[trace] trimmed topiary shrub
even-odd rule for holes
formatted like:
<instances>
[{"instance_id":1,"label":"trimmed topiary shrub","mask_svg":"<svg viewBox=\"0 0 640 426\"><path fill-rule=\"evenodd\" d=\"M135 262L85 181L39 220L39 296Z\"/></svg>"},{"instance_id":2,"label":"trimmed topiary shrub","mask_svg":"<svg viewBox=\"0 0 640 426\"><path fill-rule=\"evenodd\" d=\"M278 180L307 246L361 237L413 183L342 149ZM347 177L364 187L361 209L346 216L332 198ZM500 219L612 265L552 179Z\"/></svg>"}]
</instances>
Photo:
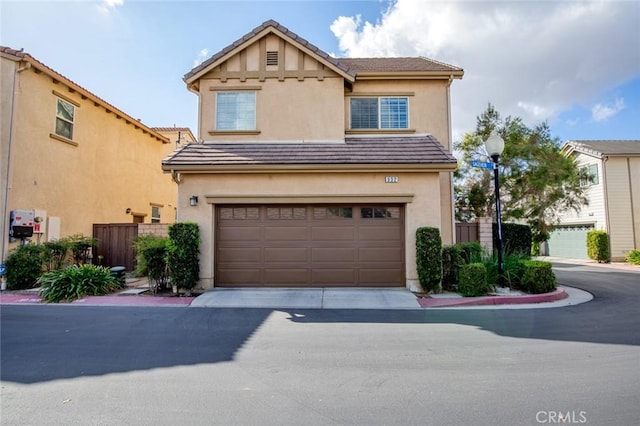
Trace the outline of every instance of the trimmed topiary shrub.
<instances>
[{"instance_id":1,"label":"trimmed topiary shrub","mask_svg":"<svg viewBox=\"0 0 640 426\"><path fill-rule=\"evenodd\" d=\"M155 294L159 288L165 288L169 283L169 277L167 261L167 251L168 239L164 238L158 240L152 245L147 246L143 251L143 257L145 261L149 283L153 293Z\"/></svg>"},{"instance_id":2,"label":"trimmed topiary shrub","mask_svg":"<svg viewBox=\"0 0 640 426\"><path fill-rule=\"evenodd\" d=\"M627 254L626 258L626 262L635 265L640 265L640 250L632 250Z\"/></svg>"},{"instance_id":3,"label":"trimmed topiary shrub","mask_svg":"<svg viewBox=\"0 0 640 426\"><path fill-rule=\"evenodd\" d=\"M480 243L476 242L468 242L464 243L456 244L460 247L463 259L465 263L472 263L479 262L483 257L484 253L484 249Z\"/></svg>"},{"instance_id":4,"label":"trimmed topiary shrub","mask_svg":"<svg viewBox=\"0 0 640 426\"><path fill-rule=\"evenodd\" d=\"M425 292L440 292L442 276L442 243L439 229L430 227L422 227L416 230L416 259L418 276L420 284Z\"/></svg>"},{"instance_id":5,"label":"trimmed topiary shrub","mask_svg":"<svg viewBox=\"0 0 640 426\"><path fill-rule=\"evenodd\" d=\"M38 280L38 284L42 287L40 291L40 296L46 301L50 303L56 303L66 301L71 301L89 295L103 295L111 293L117 290L119 286L115 277L108 268L100 266L86 264L84 265L73 265L64 269L52 271L42 275Z\"/></svg>"},{"instance_id":6,"label":"trimmed topiary shrub","mask_svg":"<svg viewBox=\"0 0 640 426\"><path fill-rule=\"evenodd\" d=\"M28 244L19 246L11 251L8 256L6 262L6 270L7 288L11 290L26 289L35 287L38 279L43 272L44 265L48 265L50 257L49 250L44 245L34 244Z\"/></svg>"},{"instance_id":7,"label":"trimmed topiary shrub","mask_svg":"<svg viewBox=\"0 0 640 426\"><path fill-rule=\"evenodd\" d=\"M598 261L600 263L609 262L610 258L609 238L607 233L604 231L597 230L587 231L587 253L590 259Z\"/></svg>"},{"instance_id":8,"label":"trimmed topiary shrub","mask_svg":"<svg viewBox=\"0 0 640 426\"><path fill-rule=\"evenodd\" d=\"M133 275L139 277L147 276L148 273L147 264L144 254L144 250L149 247L157 247L159 246L166 247L169 238L151 234L137 236L133 241L133 246L136 253L136 266Z\"/></svg>"},{"instance_id":9,"label":"trimmed topiary shrub","mask_svg":"<svg viewBox=\"0 0 640 426\"><path fill-rule=\"evenodd\" d=\"M502 229L503 251L504 254L524 254L528 255L531 253L532 241L532 237L531 228L527 225L511 223L502 223ZM497 224L493 224L494 247L497 247Z\"/></svg>"},{"instance_id":10,"label":"trimmed topiary shrub","mask_svg":"<svg viewBox=\"0 0 640 426\"><path fill-rule=\"evenodd\" d=\"M472 263L470 264L462 265L459 270L458 285L458 292L465 297L483 296L492 290L492 286L487 283L486 276L486 269L484 263Z\"/></svg>"},{"instance_id":11,"label":"trimmed topiary shrub","mask_svg":"<svg viewBox=\"0 0 640 426\"><path fill-rule=\"evenodd\" d=\"M197 283L199 279L199 247L200 241L198 224L194 223L183 222L171 225L168 230L169 234L169 241L167 245L167 263L169 267L170 279L171 283L179 288L185 288L189 292Z\"/></svg>"},{"instance_id":12,"label":"trimmed topiary shrub","mask_svg":"<svg viewBox=\"0 0 640 426\"><path fill-rule=\"evenodd\" d=\"M533 260L521 261L523 271L520 286L522 290L532 294L537 294L550 292L556 289L556 279L552 269L552 264L548 262Z\"/></svg>"}]
</instances>

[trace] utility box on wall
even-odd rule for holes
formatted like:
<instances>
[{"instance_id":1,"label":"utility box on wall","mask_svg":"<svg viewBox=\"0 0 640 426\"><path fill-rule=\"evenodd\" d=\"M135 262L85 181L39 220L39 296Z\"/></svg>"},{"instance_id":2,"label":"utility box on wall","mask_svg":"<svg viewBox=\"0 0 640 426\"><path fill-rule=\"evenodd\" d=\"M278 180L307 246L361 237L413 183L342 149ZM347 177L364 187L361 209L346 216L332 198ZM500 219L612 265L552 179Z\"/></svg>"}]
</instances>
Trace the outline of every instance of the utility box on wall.
<instances>
[{"instance_id":1,"label":"utility box on wall","mask_svg":"<svg viewBox=\"0 0 640 426\"><path fill-rule=\"evenodd\" d=\"M9 234L11 238L25 238L32 237L34 232L35 218L34 210L14 210L10 212L10 225Z\"/></svg>"}]
</instances>

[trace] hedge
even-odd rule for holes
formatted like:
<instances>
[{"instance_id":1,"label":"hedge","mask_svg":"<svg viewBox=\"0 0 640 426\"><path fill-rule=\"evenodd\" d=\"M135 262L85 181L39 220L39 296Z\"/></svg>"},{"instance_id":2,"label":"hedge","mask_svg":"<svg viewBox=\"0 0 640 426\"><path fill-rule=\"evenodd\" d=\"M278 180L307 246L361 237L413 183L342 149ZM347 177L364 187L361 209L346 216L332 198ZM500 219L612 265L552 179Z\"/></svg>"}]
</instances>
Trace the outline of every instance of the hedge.
<instances>
[{"instance_id":1,"label":"hedge","mask_svg":"<svg viewBox=\"0 0 640 426\"><path fill-rule=\"evenodd\" d=\"M527 225L511 223L502 223L502 236L503 254L523 254L530 255L532 244L532 237L531 228ZM497 228L497 224L493 223L493 227L494 247L497 247L497 239L498 235Z\"/></svg>"},{"instance_id":2,"label":"hedge","mask_svg":"<svg viewBox=\"0 0 640 426\"><path fill-rule=\"evenodd\" d=\"M416 259L418 276L420 284L425 292L437 292L441 289L442 271L442 242L439 229L430 227L422 227L417 229L416 234Z\"/></svg>"},{"instance_id":3,"label":"hedge","mask_svg":"<svg viewBox=\"0 0 640 426\"><path fill-rule=\"evenodd\" d=\"M533 260L528 260L526 261L522 261L522 267L523 273L520 284L521 289L531 294L537 294L550 292L556 289L556 278L552 270L552 264L549 262Z\"/></svg>"},{"instance_id":4,"label":"hedge","mask_svg":"<svg viewBox=\"0 0 640 426\"><path fill-rule=\"evenodd\" d=\"M594 230L587 232L587 253L590 259L596 260L600 263L605 262L609 262L610 258L609 237L605 231Z\"/></svg>"},{"instance_id":5,"label":"hedge","mask_svg":"<svg viewBox=\"0 0 640 426\"><path fill-rule=\"evenodd\" d=\"M470 264L462 265L459 270L458 291L463 296L467 297L482 296L493 290L492 286L487 283L486 276L486 269L484 263L472 263Z\"/></svg>"}]
</instances>

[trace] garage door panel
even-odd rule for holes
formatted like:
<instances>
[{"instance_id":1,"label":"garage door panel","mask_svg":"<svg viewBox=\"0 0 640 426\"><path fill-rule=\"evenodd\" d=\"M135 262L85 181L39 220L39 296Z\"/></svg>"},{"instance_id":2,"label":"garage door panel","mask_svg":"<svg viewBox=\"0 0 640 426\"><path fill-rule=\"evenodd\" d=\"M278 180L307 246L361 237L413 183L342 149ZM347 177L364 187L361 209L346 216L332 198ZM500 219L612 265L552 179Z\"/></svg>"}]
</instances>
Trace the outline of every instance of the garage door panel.
<instances>
[{"instance_id":1,"label":"garage door panel","mask_svg":"<svg viewBox=\"0 0 640 426\"><path fill-rule=\"evenodd\" d=\"M264 258L265 262L308 262L308 249L304 248L289 248L291 247L283 248L272 247L270 248L264 248Z\"/></svg>"},{"instance_id":2,"label":"garage door panel","mask_svg":"<svg viewBox=\"0 0 640 426\"><path fill-rule=\"evenodd\" d=\"M305 268L266 268L264 271L264 285L274 285L293 284L303 286L307 284L309 279L308 276L308 270Z\"/></svg>"},{"instance_id":3,"label":"garage door panel","mask_svg":"<svg viewBox=\"0 0 640 426\"><path fill-rule=\"evenodd\" d=\"M219 241L261 241L261 227L251 226L249 227L230 227L220 228Z\"/></svg>"},{"instance_id":4,"label":"garage door panel","mask_svg":"<svg viewBox=\"0 0 640 426\"><path fill-rule=\"evenodd\" d=\"M399 273L397 269L368 269L364 268L359 270L359 282L364 286L388 286L388 282L396 282L402 278Z\"/></svg>"},{"instance_id":5,"label":"garage door panel","mask_svg":"<svg viewBox=\"0 0 640 426\"><path fill-rule=\"evenodd\" d=\"M268 227L264 228L264 235L265 241L304 241L308 240L308 231L307 227L294 226L288 227L282 226L277 227Z\"/></svg>"},{"instance_id":6,"label":"garage door panel","mask_svg":"<svg viewBox=\"0 0 640 426\"><path fill-rule=\"evenodd\" d=\"M261 273L260 269L236 268L221 268L223 269L218 269L217 280L228 285L255 285L261 281Z\"/></svg>"},{"instance_id":7,"label":"garage door panel","mask_svg":"<svg viewBox=\"0 0 640 426\"><path fill-rule=\"evenodd\" d=\"M358 260L362 262L401 262L403 257L402 249L398 248L394 249L386 248L358 248Z\"/></svg>"},{"instance_id":8,"label":"garage door panel","mask_svg":"<svg viewBox=\"0 0 640 426\"><path fill-rule=\"evenodd\" d=\"M353 286L356 281L356 270L347 268L342 269L338 268L326 268L321 269L311 269L312 279L312 284L317 285L332 285Z\"/></svg>"},{"instance_id":9,"label":"garage door panel","mask_svg":"<svg viewBox=\"0 0 640 426\"><path fill-rule=\"evenodd\" d=\"M338 241L353 240L355 233L353 228L341 227L328 227L324 226L322 227L313 227L311 235L312 240L317 241Z\"/></svg>"},{"instance_id":10,"label":"garage door panel","mask_svg":"<svg viewBox=\"0 0 640 426\"><path fill-rule=\"evenodd\" d=\"M258 248L234 248L230 247L221 251L219 257L219 261L227 263L248 262L261 262L261 250Z\"/></svg>"},{"instance_id":11,"label":"garage door panel","mask_svg":"<svg viewBox=\"0 0 640 426\"><path fill-rule=\"evenodd\" d=\"M397 224L392 225L359 227L359 231L358 236L360 240L364 240L377 241L381 240L388 241L398 241L402 239L402 235L401 230Z\"/></svg>"},{"instance_id":12,"label":"garage door panel","mask_svg":"<svg viewBox=\"0 0 640 426\"><path fill-rule=\"evenodd\" d=\"M352 262L356 260L356 252L354 248L337 248L314 248L311 250L312 258L311 257L312 262Z\"/></svg>"}]
</instances>

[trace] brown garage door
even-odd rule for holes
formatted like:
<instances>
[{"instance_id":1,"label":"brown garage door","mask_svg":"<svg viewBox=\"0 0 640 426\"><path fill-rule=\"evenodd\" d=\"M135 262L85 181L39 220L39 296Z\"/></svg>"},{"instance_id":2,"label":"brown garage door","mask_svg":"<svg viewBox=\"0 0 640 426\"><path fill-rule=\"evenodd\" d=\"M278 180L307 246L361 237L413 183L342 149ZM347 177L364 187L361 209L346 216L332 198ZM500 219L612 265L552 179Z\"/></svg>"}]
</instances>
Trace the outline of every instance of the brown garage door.
<instances>
[{"instance_id":1,"label":"brown garage door","mask_svg":"<svg viewBox=\"0 0 640 426\"><path fill-rule=\"evenodd\" d=\"M216 285L223 287L248 287L263 286L267 287L384 286L404 286L404 242L403 207L398 205L357 206L292 205L275 205L271 206L216 206Z\"/></svg>"}]
</instances>

